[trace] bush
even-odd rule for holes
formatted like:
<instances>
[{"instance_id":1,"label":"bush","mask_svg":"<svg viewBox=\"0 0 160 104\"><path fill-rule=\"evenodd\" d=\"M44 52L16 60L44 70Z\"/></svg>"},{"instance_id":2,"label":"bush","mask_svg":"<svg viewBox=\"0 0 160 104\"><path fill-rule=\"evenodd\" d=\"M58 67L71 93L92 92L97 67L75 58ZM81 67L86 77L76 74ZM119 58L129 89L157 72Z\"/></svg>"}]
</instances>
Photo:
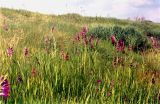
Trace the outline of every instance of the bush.
<instances>
[{"instance_id":1,"label":"bush","mask_svg":"<svg viewBox=\"0 0 160 104\"><path fill-rule=\"evenodd\" d=\"M124 33L126 38L126 43L127 47L129 44L134 45L135 45L137 39L140 35L141 34L137 31L136 30L134 27L127 27L124 29Z\"/></svg>"},{"instance_id":2,"label":"bush","mask_svg":"<svg viewBox=\"0 0 160 104\"><path fill-rule=\"evenodd\" d=\"M147 38L148 37L140 35L140 31L139 33L134 27L129 27L123 28L119 26L116 26L108 28L100 26L93 28L89 31L88 35L93 35L97 37L105 40L105 39L109 40L111 35L113 34L115 35L117 40L124 38L125 38L125 46L133 45L131 46L133 46L135 51L141 51L151 48L151 44Z\"/></svg>"},{"instance_id":3,"label":"bush","mask_svg":"<svg viewBox=\"0 0 160 104\"><path fill-rule=\"evenodd\" d=\"M144 51L151 48L151 44L147 38L147 37L141 35L141 36L138 37L140 38L137 38L134 48L134 51Z\"/></svg>"},{"instance_id":4,"label":"bush","mask_svg":"<svg viewBox=\"0 0 160 104\"><path fill-rule=\"evenodd\" d=\"M105 39L110 37L111 35L111 29L109 28L104 27L100 26L90 29L89 33L87 34L90 35L95 35L93 36L97 37L101 39Z\"/></svg>"},{"instance_id":5,"label":"bush","mask_svg":"<svg viewBox=\"0 0 160 104\"><path fill-rule=\"evenodd\" d=\"M113 27L112 28L112 34L115 34L117 39L120 39L125 36L124 31L125 30L121 27L119 26L115 26Z\"/></svg>"}]
</instances>

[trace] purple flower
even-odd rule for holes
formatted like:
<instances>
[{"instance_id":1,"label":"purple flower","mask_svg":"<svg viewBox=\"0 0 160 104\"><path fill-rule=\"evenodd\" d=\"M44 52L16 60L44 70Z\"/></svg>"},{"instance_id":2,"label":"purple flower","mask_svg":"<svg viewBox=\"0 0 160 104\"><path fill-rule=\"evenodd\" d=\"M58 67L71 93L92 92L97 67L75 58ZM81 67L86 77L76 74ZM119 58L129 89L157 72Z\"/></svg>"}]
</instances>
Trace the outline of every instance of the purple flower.
<instances>
[{"instance_id":1,"label":"purple flower","mask_svg":"<svg viewBox=\"0 0 160 104\"><path fill-rule=\"evenodd\" d=\"M82 29L83 32L86 33L88 32L88 27L84 26Z\"/></svg>"},{"instance_id":2,"label":"purple flower","mask_svg":"<svg viewBox=\"0 0 160 104\"><path fill-rule=\"evenodd\" d=\"M125 47L124 40L125 39L121 39L120 41L119 39L117 46L116 47L118 52L124 52Z\"/></svg>"},{"instance_id":3,"label":"purple flower","mask_svg":"<svg viewBox=\"0 0 160 104\"><path fill-rule=\"evenodd\" d=\"M97 84L101 84L102 81L99 79L98 81L97 79Z\"/></svg>"},{"instance_id":4,"label":"purple flower","mask_svg":"<svg viewBox=\"0 0 160 104\"><path fill-rule=\"evenodd\" d=\"M7 54L9 57L13 56L14 51L12 47L9 47L7 50Z\"/></svg>"},{"instance_id":5,"label":"purple flower","mask_svg":"<svg viewBox=\"0 0 160 104\"><path fill-rule=\"evenodd\" d=\"M90 35L89 42L92 43L92 41L93 41L95 37L92 35L91 37Z\"/></svg>"},{"instance_id":6,"label":"purple flower","mask_svg":"<svg viewBox=\"0 0 160 104\"><path fill-rule=\"evenodd\" d=\"M84 40L84 45L87 45L88 43L88 42L87 38L82 39Z\"/></svg>"},{"instance_id":7,"label":"purple flower","mask_svg":"<svg viewBox=\"0 0 160 104\"><path fill-rule=\"evenodd\" d=\"M86 33L82 31L81 34L82 39L84 39L86 37Z\"/></svg>"},{"instance_id":8,"label":"purple flower","mask_svg":"<svg viewBox=\"0 0 160 104\"><path fill-rule=\"evenodd\" d=\"M4 96L2 97L7 98L9 96L10 92L10 85L7 79L6 80L3 76L1 77L0 78L0 96Z\"/></svg>"},{"instance_id":9,"label":"purple flower","mask_svg":"<svg viewBox=\"0 0 160 104\"><path fill-rule=\"evenodd\" d=\"M96 93L100 92L99 91L98 87L97 89L96 87Z\"/></svg>"},{"instance_id":10,"label":"purple flower","mask_svg":"<svg viewBox=\"0 0 160 104\"><path fill-rule=\"evenodd\" d=\"M23 81L21 75L19 73L17 80L18 82L22 82Z\"/></svg>"},{"instance_id":11,"label":"purple flower","mask_svg":"<svg viewBox=\"0 0 160 104\"><path fill-rule=\"evenodd\" d=\"M110 92L109 92L107 93L107 97L109 97L113 94Z\"/></svg>"},{"instance_id":12,"label":"purple flower","mask_svg":"<svg viewBox=\"0 0 160 104\"><path fill-rule=\"evenodd\" d=\"M24 48L24 55L27 56L28 56L29 52L29 49L28 48Z\"/></svg>"},{"instance_id":13,"label":"purple flower","mask_svg":"<svg viewBox=\"0 0 160 104\"><path fill-rule=\"evenodd\" d=\"M75 37L75 41L80 41L80 37L78 33Z\"/></svg>"},{"instance_id":14,"label":"purple flower","mask_svg":"<svg viewBox=\"0 0 160 104\"><path fill-rule=\"evenodd\" d=\"M117 43L116 39L114 35L112 35L111 38L112 44L114 45L118 44Z\"/></svg>"},{"instance_id":15,"label":"purple flower","mask_svg":"<svg viewBox=\"0 0 160 104\"><path fill-rule=\"evenodd\" d=\"M84 28L83 26L81 33L82 39L86 37L86 33L88 32L88 28L85 26Z\"/></svg>"}]
</instances>

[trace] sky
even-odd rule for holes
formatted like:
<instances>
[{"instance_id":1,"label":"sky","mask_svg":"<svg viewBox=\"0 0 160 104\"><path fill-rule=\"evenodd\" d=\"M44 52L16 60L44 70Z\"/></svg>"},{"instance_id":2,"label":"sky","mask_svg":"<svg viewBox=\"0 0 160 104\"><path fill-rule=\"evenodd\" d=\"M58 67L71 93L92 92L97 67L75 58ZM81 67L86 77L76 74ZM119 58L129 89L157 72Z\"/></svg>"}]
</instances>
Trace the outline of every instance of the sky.
<instances>
[{"instance_id":1,"label":"sky","mask_svg":"<svg viewBox=\"0 0 160 104\"><path fill-rule=\"evenodd\" d=\"M109 17L113 17L121 19L129 19L127 18L133 19L138 16L139 17L144 17L148 20L149 20L160 23L160 0L0 0L0 7L3 7L17 9L23 9L31 11L38 12L46 14L60 14L73 13L77 13L84 16L94 16Z\"/></svg>"}]
</instances>

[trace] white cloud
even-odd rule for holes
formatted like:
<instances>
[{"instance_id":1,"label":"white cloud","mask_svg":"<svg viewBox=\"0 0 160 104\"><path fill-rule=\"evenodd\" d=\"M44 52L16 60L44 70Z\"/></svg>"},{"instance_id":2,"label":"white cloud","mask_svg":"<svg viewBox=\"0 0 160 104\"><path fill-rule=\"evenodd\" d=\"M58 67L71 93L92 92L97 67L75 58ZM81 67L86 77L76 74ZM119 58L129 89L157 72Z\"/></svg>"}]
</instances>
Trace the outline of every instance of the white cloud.
<instances>
[{"instance_id":1,"label":"white cloud","mask_svg":"<svg viewBox=\"0 0 160 104\"><path fill-rule=\"evenodd\" d=\"M129 3L133 5L134 6L139 6L148 5L152 4L154 0L129 0Z\"/></svg>"},{"instance_id":2,"label":"white cloud","mask_svg":"<svg viewBox=\"0 0 160 104\"><path fill-rule=\"evenodd\" d=\"M0 0L0 6L14 8L21 9L25 9L33 11L38 11L43 13L56 14L61 14L70 12L73 13L78 13L83 15L92 16L109 16L119 18L129 18L127 17L133 18L137 16L143 16L154 21L159 21L160 23L160 19L158 19L160 16L160 0Z\"/></svg>"}]
</instances>

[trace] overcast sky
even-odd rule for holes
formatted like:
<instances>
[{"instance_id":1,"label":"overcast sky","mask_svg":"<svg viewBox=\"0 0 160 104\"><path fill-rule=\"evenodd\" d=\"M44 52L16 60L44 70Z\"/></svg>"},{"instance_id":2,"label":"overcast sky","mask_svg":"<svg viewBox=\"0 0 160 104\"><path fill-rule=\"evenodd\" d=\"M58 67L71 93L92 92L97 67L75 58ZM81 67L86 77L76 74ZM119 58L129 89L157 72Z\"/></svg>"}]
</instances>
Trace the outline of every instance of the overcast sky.
<instances>
[{"instance_id":1,"label":"overcast sky","mask_svg":"<svg viewBox=\"0 0 160 104\"><path fill-rule=\"evenodd\" d=\"M57 14L72 13L76 13L87 16L99 16L108 17L125 18L123 19L131 18L135 18L136 16L145 17L145 18L156 22L160 22L160 0L0 0L0 7L14 8L17 9L24 9L37 12L48 14Z\"/></svg>"}]
</instances>

